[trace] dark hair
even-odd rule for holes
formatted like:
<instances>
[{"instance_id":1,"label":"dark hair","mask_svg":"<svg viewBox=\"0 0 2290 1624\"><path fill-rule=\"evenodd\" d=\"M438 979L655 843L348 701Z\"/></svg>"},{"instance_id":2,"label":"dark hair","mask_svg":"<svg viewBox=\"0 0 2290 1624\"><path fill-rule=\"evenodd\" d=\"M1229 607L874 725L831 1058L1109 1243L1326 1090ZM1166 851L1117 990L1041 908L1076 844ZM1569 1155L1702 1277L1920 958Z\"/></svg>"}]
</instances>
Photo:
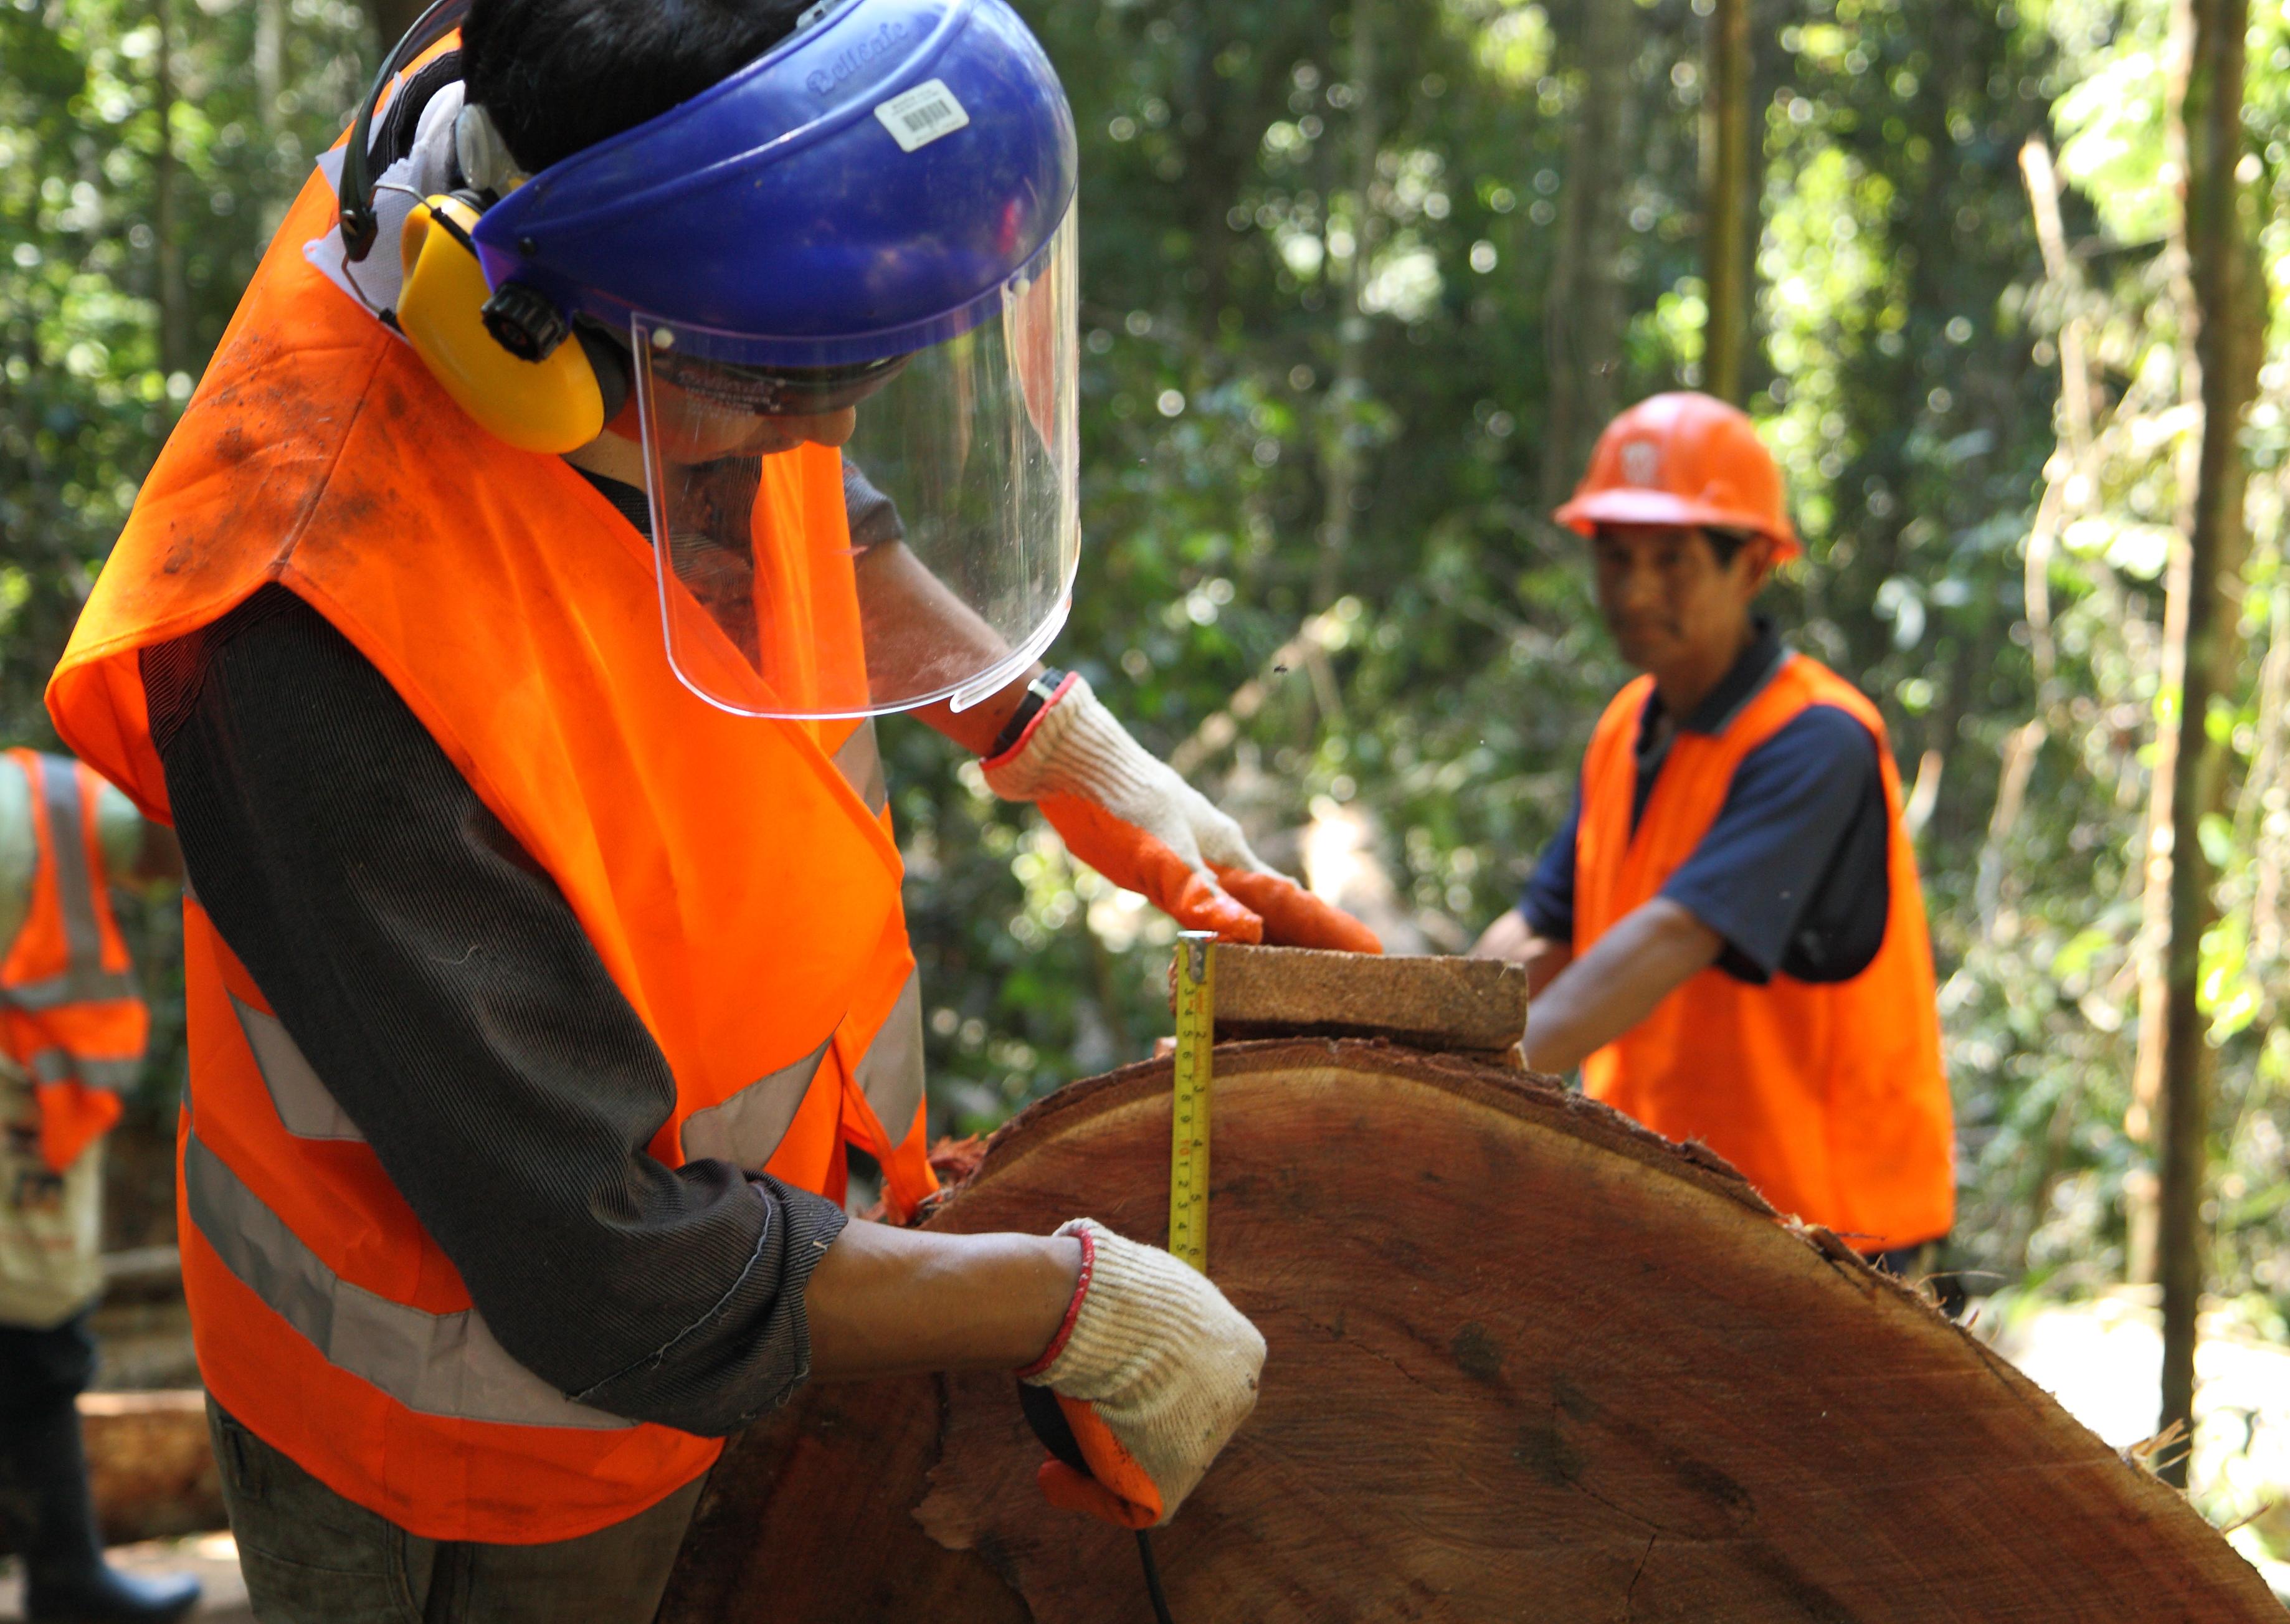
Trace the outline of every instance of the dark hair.
<instances>
[{"instance_id":1,"label":"dark hair","mask_svg":"<svg viewBox=\"0 0 2290 1624\"><path fill-rule=\"evenodd\" d=\"M1699 527L1706 540L1721 570L1729 569L1741 550L1755 537L1756 532L1703 525Z\"/></svg>"},{"instance_id":2,"label":"dark hair","mask_svg":"<svg viewBox=\"0 0 2290 1624\"><path fill-rule=\"evenodd\" d=\"M521 167L536 172L589 146L640 124L700 93L752 61L789 33L811 0L476 0L463 28L463 75L468 101L483 105Z\"/></svg>"},{"instance_id":3,"label":"dark hair","mask_svg":"<svg viewBox=\"0 0 2290 1624\"><path fill-rule=\"evenodd\" d=\"M1758 535L1755 532L1701 525L1689 527L1703 536L1720 570L1729 569L1742 548ZM1601 536L1613 527L1605 523L1595 525L1595 533Z\"/></svg>"}]
</instances>

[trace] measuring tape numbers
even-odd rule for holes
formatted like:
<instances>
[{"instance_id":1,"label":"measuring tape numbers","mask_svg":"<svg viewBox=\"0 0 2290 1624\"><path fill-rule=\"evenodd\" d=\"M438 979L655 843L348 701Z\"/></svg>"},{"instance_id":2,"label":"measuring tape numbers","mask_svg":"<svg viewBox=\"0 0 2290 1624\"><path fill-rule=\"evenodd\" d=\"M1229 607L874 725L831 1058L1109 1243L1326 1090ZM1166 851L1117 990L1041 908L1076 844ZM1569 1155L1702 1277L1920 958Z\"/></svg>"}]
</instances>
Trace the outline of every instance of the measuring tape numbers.
<instances>
[{"instance_id":1,"label":"measuring tape numbers","mask_svg":"<svg viewBox=\"0 0 2290 1624\"><path fill-rule=\"evenodd\" d=\"M1181 932L1176 948L1176 1044L1174 1052L1170 1195L1169 1251L1199 1272L1206 1274L1215 935L1204 931Z\"/></svg>"}]
</instances>

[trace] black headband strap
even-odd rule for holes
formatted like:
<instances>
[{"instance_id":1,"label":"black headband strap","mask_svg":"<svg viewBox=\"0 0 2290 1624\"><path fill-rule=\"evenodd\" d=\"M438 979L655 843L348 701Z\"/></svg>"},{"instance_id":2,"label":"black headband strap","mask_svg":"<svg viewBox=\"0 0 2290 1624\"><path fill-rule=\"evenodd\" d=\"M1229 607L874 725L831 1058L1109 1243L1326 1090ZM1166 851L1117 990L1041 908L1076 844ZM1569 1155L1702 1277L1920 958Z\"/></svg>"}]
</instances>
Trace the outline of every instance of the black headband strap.
<instances>
[{"instance_id":1,"label":"black headband strap","mask_svg":"<svg viewBox=\"0 0 2290 1624\"><path fill-rule=\"evenodd\" d=\"M369 147L373 114L388 85L410 63L464 21L471 7L472 0L435 0L384 59L348 136L338 192L340 230L348 260L362 262L378 235L379 219L373 204L377 177L372 173Z\"/></svg>"}]
</instances>

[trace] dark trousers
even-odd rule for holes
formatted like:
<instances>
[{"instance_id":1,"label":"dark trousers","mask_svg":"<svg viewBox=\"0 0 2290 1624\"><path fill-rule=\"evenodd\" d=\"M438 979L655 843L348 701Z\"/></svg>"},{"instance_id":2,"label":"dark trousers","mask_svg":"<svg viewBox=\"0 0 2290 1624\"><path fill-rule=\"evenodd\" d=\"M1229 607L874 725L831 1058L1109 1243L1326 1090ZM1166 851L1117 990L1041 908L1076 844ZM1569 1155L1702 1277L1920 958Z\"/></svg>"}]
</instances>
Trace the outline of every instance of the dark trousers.
<instances>
[{"instance_id":1,"label":"dark trousers","mask_svg":"<svg viewBox=\"0 0 2290 1624\"><path fill-rule=\"evenodd\" d=\"M44 1331L0 1324L0 1447L28 1430L44 1429L60 1412L72 1411L76 1397L92 1380L96 1361L96 1346L88 1328L88 1313L84 1312Z\"/></svg>"},{"instance_id":2,"label":"dark trousers","mask_svg":"<svg viewBox=\"0 0 2290 1624\"><path fill-rule=\"evenodd\" d=\"M415 1535L331 1490L210 1400L208 1411L228 1509L253 1611L263 1624L650 1624L705 1480L704 1475L647 1511L580 1539L529 1546L437 1541Z\"/></svg>"},{"instance_id":3,"label":"dark trousers","mask_svg":"<svg viewBox=\"0 0 2290 1624\"><path fill-rule=\"evenodd\" d=\"M34 1616L55 1616L54 1600L108 1584L92 1508L76 1399L93 1378L97 1351L84 1312L50 1329L0 1325L0 1515L23 1556Z\"/></svg>"}]
</instances>

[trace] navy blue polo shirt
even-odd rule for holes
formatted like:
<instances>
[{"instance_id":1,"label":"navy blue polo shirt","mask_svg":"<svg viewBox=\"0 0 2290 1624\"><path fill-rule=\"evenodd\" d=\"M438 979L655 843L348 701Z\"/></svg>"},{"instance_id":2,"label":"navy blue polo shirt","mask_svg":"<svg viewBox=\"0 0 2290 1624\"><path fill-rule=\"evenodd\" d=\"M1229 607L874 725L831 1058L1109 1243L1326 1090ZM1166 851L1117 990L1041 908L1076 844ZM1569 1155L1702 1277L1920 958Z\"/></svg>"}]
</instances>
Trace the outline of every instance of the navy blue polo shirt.
<instances>
[{"instance_id":1,"label":"navy blue polo shirt","mask_svg":"<svg viewBox=\"0 0 2290 1624\"><path fill-rule=\"evenodd\" d=\"M1831 705L1812 705L1742 759L1716 822L1660 891L1724 940L1718 967L1739 980L1761 986L1777 973L1815 983L1847 980L1867 968L1881 946L1889 908L1887 852L1890 823L1873 734L1858 719ZM1581 810L1579 780L1573 806L1523 891L1520 911L1538 935L1565 943L1573 937L1576 832ZM1787 652L1768 621L1759 619L1757 639L1678 729L1709 736L1720 735L1778 670ZM1633 830L1661 771L1671 732L1658 692L1650 695L1639 721Z\"/></svg>"}]
</instances>

